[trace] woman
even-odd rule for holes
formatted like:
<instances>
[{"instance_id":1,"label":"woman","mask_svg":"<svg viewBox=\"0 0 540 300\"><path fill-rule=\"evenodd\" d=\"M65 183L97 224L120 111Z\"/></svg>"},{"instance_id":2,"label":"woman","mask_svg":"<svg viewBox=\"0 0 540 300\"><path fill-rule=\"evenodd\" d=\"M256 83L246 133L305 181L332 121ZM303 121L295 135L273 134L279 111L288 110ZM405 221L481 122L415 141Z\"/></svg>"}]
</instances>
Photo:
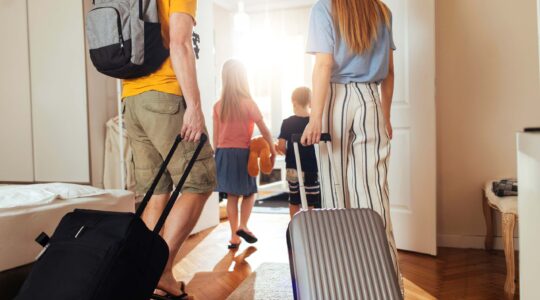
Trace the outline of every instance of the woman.
<instances>
[{"instance_id":1,"label":"woman","mask_svg":"<svg viewBox=\"0 0 540 300\"><path fill-rule=\"evenodd\" d=\"M336 178L331 177L327 148L321 146L321 169L323 206L329 208L338 207L371 208L382 216L386 229L395 268L402 287L397 258L397 254L390 217L388 185L387 178L392 130L390 115L394 84L393 55L395 48L392 37L391 14L388 8L379 0L321 0L313 7L310 23L307 52L316 56L313 79L312 115L302 137L302 143L308 145L319 143L321 132L330 132L332 139ZM335 184L334 179L341 184L336 196L331 192ZM381 87L381 96L378 87L379 83Z\"/></svg>"},{"instance_id":2,"label":"woman","mask_svg":"<svg viewBox=\"0 0 540 300\"><path fill-rule=\"evenodd\" d=\"M238 60L229 60L224 64L222 72L222 89L221 98L214 106L213 118L214 128L214 145L217 149L216 154L216 160L218 183L217 191L227 194L227 212L231 230L231 236L228 249L238 249L241 237L249 243L254 243L258 240L253 233L248 229L247 225L254 203L257 190L256 181L254 177L249 176L247 168L249 153L249 144L256 124L271 148L272 165L274 164L276 152L270 131L265 124L261 112L252 98L249 89L246 71L243 65ZM238 223L238 200L242 197L240 221Z\"/></svg>"}]
</instances>

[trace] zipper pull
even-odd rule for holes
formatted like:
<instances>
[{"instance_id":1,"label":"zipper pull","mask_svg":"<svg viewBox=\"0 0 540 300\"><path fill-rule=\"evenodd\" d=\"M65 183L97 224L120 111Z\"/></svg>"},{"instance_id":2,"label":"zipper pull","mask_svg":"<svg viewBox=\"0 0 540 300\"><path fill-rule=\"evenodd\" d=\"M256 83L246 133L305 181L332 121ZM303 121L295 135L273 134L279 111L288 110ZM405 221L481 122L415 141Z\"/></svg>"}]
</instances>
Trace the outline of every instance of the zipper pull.
<instances>
[{"instance_id":1,"label":"zipper pull","mask_svg":"<svg viewBox=\"0 0 540 300\"><path fill-rule=\"evenodd\" d=\"M79 238L78 237L83 231L85 227L84 224L78 231L75 236L75 238Z\"/></svg>"},{"instance_id":2,"label":"zipper pull","mask_svg":"<svg viewBox=\"0 0 540 300\"><path fill-rule=\"evenodd\" d=\"M122 37L120 37L120 48L123 49L124 47L123 42L124 44L124 41Z\"/></svg>"}]
</instances>

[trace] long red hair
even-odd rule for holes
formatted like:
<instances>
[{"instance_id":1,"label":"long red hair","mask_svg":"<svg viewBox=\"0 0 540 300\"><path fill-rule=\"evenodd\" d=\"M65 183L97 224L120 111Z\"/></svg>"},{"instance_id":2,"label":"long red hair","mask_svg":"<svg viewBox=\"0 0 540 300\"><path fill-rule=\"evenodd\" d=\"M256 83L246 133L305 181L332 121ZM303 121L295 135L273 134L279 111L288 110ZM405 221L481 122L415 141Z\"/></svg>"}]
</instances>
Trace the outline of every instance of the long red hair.
<instances>
[{"instance_id":1,"label":"long red hair","mask_svg":"<svg viewBox=\"0 0 540 300\"><path fill-rule=\"evenodd\" d=\"M381 0L332 0L332 4L333 20L335 25L339 30L340 36L344 39L351 49L354 54L361 54L367 50L371 49L373 42L377 40L378 30L383 20L386 26L390 27L390 12L386 5Z\"/></svg>"}]
</instances>

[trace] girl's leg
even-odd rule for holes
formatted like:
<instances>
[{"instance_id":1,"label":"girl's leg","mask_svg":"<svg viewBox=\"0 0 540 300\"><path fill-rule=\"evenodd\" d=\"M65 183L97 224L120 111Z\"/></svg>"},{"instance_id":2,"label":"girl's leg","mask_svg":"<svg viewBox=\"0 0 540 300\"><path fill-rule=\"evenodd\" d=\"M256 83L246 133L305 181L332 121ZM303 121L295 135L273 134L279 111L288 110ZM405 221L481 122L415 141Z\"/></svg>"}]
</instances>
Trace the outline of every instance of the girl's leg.
<instances>
[{"instance_id":1,"label":"girl's leg","mask_svg":"<svg viewBox=\"0 0 540 300\"><path fill-rule=\"evenodd\" d=\"M248 196L243 196L242 202L241 205L240 220L240 224L238 229L241 229L251 234L251 231L249 231L247 224L249 220L254 204L255 198L255 194L252 194Z\"/></svg>"},{"instance_id":2,"label":"girl's leg","mask_svg":"<svg viewBox=\"0 0 540 300\"><path fill-rule=\"evenodd\" d=\"M234 195L228 194L227 199L227 211L228 219L230 224L231 232L231 238L230 242L231 244L235 244L240 243L240 239L236 234L237 229L238 231L238 203L239 197L238 195Z\"/></svg>"}]
</instances>

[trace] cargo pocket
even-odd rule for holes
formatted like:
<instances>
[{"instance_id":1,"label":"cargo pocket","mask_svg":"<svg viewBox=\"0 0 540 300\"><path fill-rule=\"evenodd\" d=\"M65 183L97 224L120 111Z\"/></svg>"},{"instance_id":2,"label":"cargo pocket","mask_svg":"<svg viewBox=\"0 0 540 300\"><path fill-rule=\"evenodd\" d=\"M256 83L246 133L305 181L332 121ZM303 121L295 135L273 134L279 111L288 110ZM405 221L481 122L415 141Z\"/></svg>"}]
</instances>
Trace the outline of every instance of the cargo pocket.
<instances>
[{"instance_id":1,"label":"cargo pocket","mask_svg":"<svg viewBox=\"0 0 540 300\"><path fill-rule=\"evenodd\" d=\"M144 103L143 108L148 111L161 114L168 114L173 115L178 113L179 111L180 105L180 101L176 99L168 99L166 100L158 100Z\"/></svg>"},{"instance_id":2,"label":"cargo pocket","mask_svg":"<svg viewBox=\"0 0 540 300\"><path fill-rule=\"evenodd\" d=\"M182 142L181 145L184 154L187 161L191 160L199 143L200 142ZM197 159L197 161L204 160L213 157L214 153L214 152L211 145L210 144L208 140L204 145Z\"/></svg>"}]
</instances>

